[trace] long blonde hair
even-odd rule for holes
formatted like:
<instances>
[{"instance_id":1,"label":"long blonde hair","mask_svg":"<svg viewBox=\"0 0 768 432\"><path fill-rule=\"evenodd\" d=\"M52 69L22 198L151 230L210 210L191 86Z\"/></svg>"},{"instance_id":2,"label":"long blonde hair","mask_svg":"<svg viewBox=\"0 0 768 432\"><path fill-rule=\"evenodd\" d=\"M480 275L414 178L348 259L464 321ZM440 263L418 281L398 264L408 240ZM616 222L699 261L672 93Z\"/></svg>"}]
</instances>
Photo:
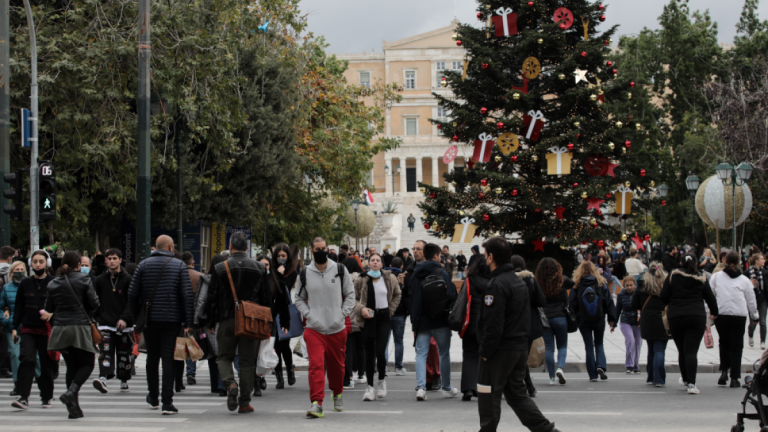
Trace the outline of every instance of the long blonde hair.
<instances>
[{"instance_id":1,"label":"long blonde hair","mask_svg":"<svg viewBox=\"0 0 768 432\"><path fill-rule=\"evenodd\" d=\"M586 276L591 275L595 277L599 285L604 285L608 283L594 264L590 261L584 260L575 270L573 274L573 280L576 286L578 286L582 278Z\"/></svg>"},{"instance_id":2,"label":"long blonde hair","mask_svg":"<svg viewBox=\"0 0 768 432\"><path fill-rule=\"evenodd\" d=\"M643 276L644 284L644 291L650 295L659 296L662 290L665 281L667 277L667 273L664 269L662 264L656 261L650 263L648 270Z\"/></svg>"}]
</instances>

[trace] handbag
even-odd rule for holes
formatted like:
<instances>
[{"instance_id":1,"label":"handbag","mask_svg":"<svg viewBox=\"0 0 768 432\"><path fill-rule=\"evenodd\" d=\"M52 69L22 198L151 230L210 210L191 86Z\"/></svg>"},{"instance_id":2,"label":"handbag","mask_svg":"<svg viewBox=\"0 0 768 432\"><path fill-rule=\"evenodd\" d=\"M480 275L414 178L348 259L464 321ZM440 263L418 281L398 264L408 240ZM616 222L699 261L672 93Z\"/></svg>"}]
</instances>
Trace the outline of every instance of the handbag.
<instances>
[{"instance_id":1,"label":"handbag","mask_svg":"<svg viewBox=\"0 0 768 432\"><path fill-rule=\"evenodd\" d=\"M470 309L471 299L469 278L467 279L464 284L449 314L448 319L450 329L453 331L459 332L459 336L463 338L465 332L469 322Z\"/></svg>"},{"instance_id":2,"label":"handbag","mask_svg":"<svg viewBox=\"0 0 768 432\"><path fill-rule=\"evenodd\" d=\"M101 332L96 324L92 319L86 312L83 306L72 287L67 275L64 275L65 280L73 296L77 302L81 310L86 317L90 325L92 338L94 345L98 345L103 340L103 336Z\"/></svg>"},{"instance_id":3,"label":"handbag","mask_svg":"<svg viewBox=\"0 0 768 432\"><path fill-rule=\"evenodd\" d=\"M163 266L157 278L149 299L149 301L144 304L139 311L134 323L136 331L141 333L141 332L145 331L148 325L149 308L150 308L154 294L158 286L160 280L165 269L168 264L173 258L168 258L168 259Z\"/></svg>"},{"instance_id":4,"label":"handbag","mask_svg":"<svg viewBox=\"0 0 768 432\"><path fill-rule=\"evenodd\" d=\"M272 314L270 308L258 305L257 303L249 301L239 301L235 289L230 269L228 265L228 260L224 262L235 304L235 336L260 341L271 338L271 332Z\"/></svg>"},{"instance_id":5,"label":"handbag","mask_svg":"<svg viewBox=\"0 0 768 432\"><path fill-rule=\"evenodd\" d=\"M568 296L567 293L565 297L564 310L567 322L567 333L575 333L578 329L578 321L574 311L570 309L568 302Z\"/></svg>"},{"instance_id":6,"label":"handbag","mask_svg":"<svg viewBox=\"0 0 768 432\"><path fill-rule=\"evenodd\" d=\"M282 327L280 323L280 316L278 313L276 322L278 337L278 341L287 340L302 336L304 332L303 318L297 308L292 302L290 294L286 291L286 295L289 306L288 306L290 318L290 329L286 335L282 335Z\"/></svg>"},{"instance_id":7,"label":"handbag","mask_svg":"<svg viewBox=\"0 0 768 432\"><path fill-rule=\"evenodd\" d=\"M548 319L542 307L537 307L543 329L550 329L551 327L549 323Z\"/></svg>"}]
</instances>

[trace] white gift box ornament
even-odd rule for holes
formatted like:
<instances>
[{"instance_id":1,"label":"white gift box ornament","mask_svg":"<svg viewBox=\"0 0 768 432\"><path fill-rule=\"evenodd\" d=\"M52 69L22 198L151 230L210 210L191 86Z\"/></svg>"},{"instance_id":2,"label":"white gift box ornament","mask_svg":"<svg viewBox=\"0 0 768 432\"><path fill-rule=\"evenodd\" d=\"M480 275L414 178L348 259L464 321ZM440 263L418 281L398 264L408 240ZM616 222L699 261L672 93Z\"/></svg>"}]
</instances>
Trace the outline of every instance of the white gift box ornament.
<instances>
[{"instance_id":1,"label":"white gift box ornament","mask_svg":"<svg viewBox=\"0 0 768 432\"><path fill-rule=\"evenodd\" d=\"M461 221L461 223L455 225L454 233L452 241L454 243L469 243L474 236L477 226L473 224L476 222L474 218L464 217Z\"/></svg>"},{"instance_id":2,"label":"white gift box ornament","mask_svg":"<svg viewBox=\"0 0 768 432\"><path fill-rule=\"evenodd\" d=\"M549 154L546 155L548 168L548 175L565 175L571 173L571 163L572 155L568 151L567 147L552 147Z\"/></svg>"},{"instance_id":3,"label":"white gift box ornament","mask_svg":"<svg viewBox=\"0 0 768 432\"><path fill-rule=\"evenodd\" d=\"M631 209L633 196L633 192L630 188L623 186L619 186L617 191L615 195L616 199L616 213L620 215L627 215L631 214Z\"/></svg>"}]
</instances>

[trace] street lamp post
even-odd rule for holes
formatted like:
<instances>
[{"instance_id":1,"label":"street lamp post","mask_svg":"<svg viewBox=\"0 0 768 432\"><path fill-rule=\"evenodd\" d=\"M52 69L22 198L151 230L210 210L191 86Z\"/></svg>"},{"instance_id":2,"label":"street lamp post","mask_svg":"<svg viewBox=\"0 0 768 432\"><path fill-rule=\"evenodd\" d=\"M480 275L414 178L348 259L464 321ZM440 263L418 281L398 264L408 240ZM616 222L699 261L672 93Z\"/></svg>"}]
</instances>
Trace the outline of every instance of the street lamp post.
<instances>
[{"instance_id":1,"label":"street lamp post","mask_svg":"<svg viewBox=\"0 0 768 432\"><path fill-rule=\"evenodd\" d=\"M392 196L396 195L395 194L395 172L393 169L392 174ZM387 165L385 165L385 171L386 175L390 175L390 167ZM401 172L401 167L399 164L396 168L397 175Z\"/></svg>"},{"instance_id":2,"label":"street lamp post","mask_svg":"<svg viewBox=\"0 0 768 432\"><path fill-rule=\"evenodd\" d=\"M696 220L695 215L695 197L700 184L700 180L698 176L694 175L693 173L689 173L690 174L686 179L686 186L689 192L691 200L691 208L692 230L692 237L694 252L698 255L697 240L696 242L695 223Z\"/></svg>"},{"instance_id":3,"label":"street lamp post","mask_svg":"<svg viewBox=\"0 0 768 432\"><path fill-rule=\"evenodd\" d=\"M150 0L139 0L138 61L138 102L137 106L138 128L138 134L137 145L138 149L136 194L137 198L136 208L137 214L136 232L137 256L136 263L150 256L151 226L151 154L150 125L150 61L151 53L150 30Z\"/></svg>"},{"instance_id":4,"label":"street lamp post","mask_svg":"<svg viewBox=\"0 0 768 432\"><path fill-rule=\"evenodd\" d=\"M357 214L359 206L359 202L358 199L355 199L352 204L355 214L356 236L356 243L355 250L358 251L359 249L359 228Z\"/></svg>"},{"instance_id":5,"label":"street lamp post","mask_svg":"<svg viewBox=\"0 0 768 432\"><path fill-rule=\"evenodd\" d=\"M736 185L741 186L745 185L752 175L753 168L750 164L743 162L736 167L724 161L715 168L718 177L722 182L724 186L732 186L733 222L733 251L737 250L736 212L736 201L735 197Z\"/></svg>"},{"instance_id":6,"label":"street lamp post","mask_svg":"<svg viewBox=\"0 0 768 432\"><path fill-rule=\"evenodd\" d=\"M664 218L664 214L663 209L666 203L664 199L668 193L668 188L665 184L661 184L658 189L658 194L660 198L662 198L661 204L660 223L661 221L662 235L661 246L662 254L664 253L665 241Z\"/></svg>"},{"instance_id":7,"label":"street lamp post","mask_svg":"<svg viewBox=\"0 0 768 432\"><path fill-rule=\"evenodd\" d=\"M311 192L312 185L313 181L312 178L307 175L305 175L305 181L307 185L307 191L309 195ZM312 247L311 239L310 237L309 247L306 252L305 255L305 261L308 265L310 259L310 255L309 254Z\"/></svg>"}]
</instances>

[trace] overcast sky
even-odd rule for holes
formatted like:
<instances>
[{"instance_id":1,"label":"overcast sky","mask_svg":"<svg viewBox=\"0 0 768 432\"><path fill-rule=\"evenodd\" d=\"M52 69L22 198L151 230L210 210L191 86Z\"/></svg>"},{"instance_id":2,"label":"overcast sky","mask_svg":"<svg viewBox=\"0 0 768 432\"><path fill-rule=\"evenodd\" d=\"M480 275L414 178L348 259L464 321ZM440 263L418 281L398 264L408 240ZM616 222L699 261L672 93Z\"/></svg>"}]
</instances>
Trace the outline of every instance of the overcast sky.
<instances>
[{"instance_id":1,"label":"overcast sky","mask_svg":"<svg viewBox=\"0 0 768 432\"><path fill-rule=\"evenodd\" d=\"M393 41L447 26L454 17L465 23L476 23L476 0L455 0L456 6L454 14L454 0L301 0L300 8L308 15L309 29L317 35L323 35L330 44L330 53L342 53L381 52L382 40ZM668 0L605 0L607 21L600 27L606 29L615 24L620 24L618 34L636 34L645 27L658 28L658 18ZM732 43L737 23L743 6L743 0L690 0L691 10L709 10L712 19L718 23L720 42ZM764 0L759 9L761 20L768 19L768 0Z\"/></svg>"}]
</instances>

